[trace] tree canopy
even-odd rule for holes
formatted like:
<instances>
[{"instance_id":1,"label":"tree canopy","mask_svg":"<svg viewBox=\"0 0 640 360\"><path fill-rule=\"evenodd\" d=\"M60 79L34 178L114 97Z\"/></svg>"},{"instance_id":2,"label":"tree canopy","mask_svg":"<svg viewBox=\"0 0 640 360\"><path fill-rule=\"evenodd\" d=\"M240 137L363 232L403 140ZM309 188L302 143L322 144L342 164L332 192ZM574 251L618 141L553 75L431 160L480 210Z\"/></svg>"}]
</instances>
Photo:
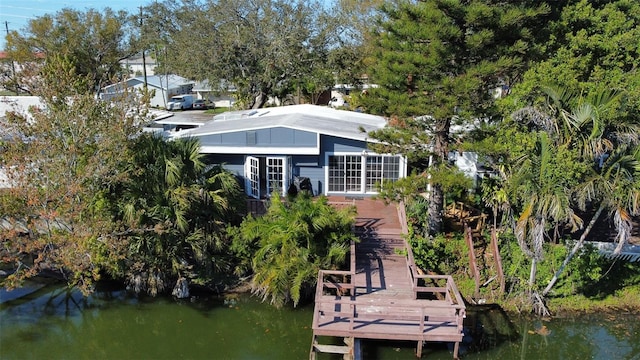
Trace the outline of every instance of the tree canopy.
<instances>
[{"instance_id":1,"label":"tree canopy","mask_svg":"<svg viewBox=\"0 0 640 360\"><path fill-rule=\"evenodd\" d=\"M371 89L361 100L365 110L396 118L387 128L371 135L406 155L423 168L431 164L434 170L447 163L452 125L478 122L493 118L496 114L493 95L494 89L510 85L527 67L527 58L533 50L534 31L541 16L549 12L546 4L531 6L525 1L496 2L490 1L403 1L384 4L382 17L375 38L377 62L371 67L370 79L380 87ZM432 182L429 194L429 233L434 234L442 230L444 196L441 184Z\"/></svg>"},{"instance_id":2,"label":"tree canopy","mask_svg":"<svg viewBox=\"0 0 640 360\"><path fill-rule=\"evenodd\" d=\"M159 57L163 69L198 80L207 80L213 90L224 91L233 90L245 108L263 107L269 96L283 98L304 85L315 84L318 90L324 90L332 86L333 78L326 66L327 56L333 41L333 20L318 1L244 0L231 2L210 0L202 3L191 1L155 3L145 8L142 33L149 46L158 47Z\"/></svg>"},{"instance_id":3,"label":"tree canopy","mask_svg":"<svg viewBox=\"0 0 640 360\"><path fill-rule=\"evenodd\" d=\"M73 66L75 75L92 80L85 85L93 86L89 90L96 92L103 86L110 84L114 80L118 80L122 74L120 61L134 53L129 46L129 40L132 34L129 30L129 15L123 11L115 12L108 8L101 11L90 9L86 11L80 11L66 8L54 14L47 14L29 21L27 28L20 32L12 30L7 36L7 43L6 48L8 55L13 61L22 64L38 59L45 61L54 56L64 56ZM24 92L36 94L35 89L28 83L36 74L32 71L26 71L21 74L27 78L14 79Z\"/></svg>"},{"instance_id":4,"label":"tree canopy","mask_svg":"<svg viewBox=\"0 0 640 360\"><path fill-rule=\"evenodd\" d=\"M234 175L218 166L209 167L204 162L204 155L200 153L200 143L195 139L178 139L170 142L156 135L144 134L134 140L131 146L132 159L122 170L127 176L124 180L104 190L104 203L113 215L114 220L123 226L123 231L112 233L109 237L127 245L123 259L113 273L118 276L124 276L129 287L133 292L155 295L172 288L178 279L184 279L190 283L208 285L216 273L230 270L229 258L225 255L228 244L226 227L240 222L239 215L244 213L244 196ZM109 253L109 257L120 257Z\"/></svg>"},{"instance_id":5,"label":"tree canopy","mask_svg":"<svg viewBox=\"0 0 640 360\"><path fill-rule=\"evenodd\" d=\"M307 192L303 192L287 203L277 196L272 196L267 213L261 217L245 219L234 235L233 248L240 261L237 271L243 273L251 269L254 275L252 283L253 292L279 307L292 300L294 306L313 292L319 269L337 269L345 263L351 241L357 240L351 229L355 219L354 209L350 207L338 210L329 205L325 196L314 200Z\"/></svg>"},{"instance_id":6,"label":"tree canopy","mask_svg":"<svg viewBox=\"0 0 640 360\"><path fill-rule=\"evenodd\" d=\"M90 291L94 280L100 277L100 270L113 259L104 259L97 255L104 248L117 245L103 242L99 236L114 230L109 215L97 207L99 195L106 188L121 180L123 175L120 171L130 155L126 143L140 130L135 119L126 111L131 105L123 103L118 106L96 100L94 94L86 91L93 82L90 77L78 77L72 61L52 53L43 69L39 84L33 90L42 98L42 106L31 108L29 114L14 112L7 113L3 122L3 142L0 151L0 166L6 173L10 187L1 192L0 213L12 226L1 228L2 262L15 265L18 270L7 279L8 284L38 274L44 270L58 271L68 277L68 282L86 291Z\"/></svg>"}]
</instances>

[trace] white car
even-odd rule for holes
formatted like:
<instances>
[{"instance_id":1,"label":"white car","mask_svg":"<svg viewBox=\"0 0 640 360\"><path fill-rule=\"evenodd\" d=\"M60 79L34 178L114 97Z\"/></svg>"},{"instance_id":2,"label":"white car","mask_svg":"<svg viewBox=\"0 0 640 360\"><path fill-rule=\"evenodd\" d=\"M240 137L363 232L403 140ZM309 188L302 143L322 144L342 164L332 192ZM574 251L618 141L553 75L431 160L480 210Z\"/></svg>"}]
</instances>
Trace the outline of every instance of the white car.
<instances>
[{"instance_id":1,"label":"white car","mask_svg":"<svg viewBox=\"0 0 640 360\"><path fill-rule=\"evenodd\" d=\"M177 95L173 96L167 105L167 110L183 110L192 109L194 100L193 95Z\"/></svg>"}]
</instances>

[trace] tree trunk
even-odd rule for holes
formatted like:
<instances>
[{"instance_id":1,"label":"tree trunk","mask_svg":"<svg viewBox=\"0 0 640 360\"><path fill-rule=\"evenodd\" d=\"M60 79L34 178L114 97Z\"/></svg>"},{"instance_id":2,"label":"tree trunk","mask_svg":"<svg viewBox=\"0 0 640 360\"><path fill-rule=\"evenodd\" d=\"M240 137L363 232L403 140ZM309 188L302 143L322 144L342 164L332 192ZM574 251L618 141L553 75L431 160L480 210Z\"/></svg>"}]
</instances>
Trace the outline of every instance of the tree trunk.
<instances>
[{"instance_id":1,"label":"tree trunk","mask_svg":"<svg viewBox=\"0 0 640 360\"><path fill-rule=\"evenodd\" d=\"M429 235L434 236L442 231L443 220L444 198L444 194L442 190L441 186L436 184L431 186L431 189L429 197L428 214L428 229Z\"/></svg>"},{"instance_id":2,"label":"tree trunk","mask_svg":"<svg viewBox=\"0 0 640 360\"><path fill-rule=\"evenodd\" d=\"M250 109L256 109L263 108L266 103L268 99L267 95L264 92L260 91L254 98L253 105L252 103Z\"/></svg>"},{"instance_id":3,"label":"tree trunk","mask_svg":"<svg viewBox=\"0 0 640 360\"><path fill-rule=\"evenodd\" d=\"M440 184L431 184L428 212L428 227L429 235L433 236L442 231L443 227L444 197L444 193ZM448 145L451 120L447 118L442 120L436 120L434 127L434 136L433 161L430 165L431 168L436 168L440 165L447 162L448 158Z\"/></svg>"},{"instance_id":4,"label":"tree trunk","mask_svg":"<svg viewBox=\"0 0 640 360\"><path fill-rule=\"evenodd\" d=\"M505 291L505 280L501 256L499 250L496 223L494 219L494 225L491 231L491 248L494 255L494 260L499 281L500 287L500 294L503 295Z\"/></svg>"},{"instance_id":5,"label":"tree trunk","mask_svg":"<svg viewBox=\"0 0 640 360\"><path fill-rule=\"evenodd\" d=\"M603 206L601 205L596 212L578 241L574 246L571 251L567 256L558 270L543 291L541 296L545 297L557 281L560 275L564 270L566 266L572 258L583 245L585 240L587 236L590 232L603 210Z\"/></svg>"},{"instance_id":6,"label":"tree trunk","mask_svg":"<svg viewBox=\"0 0 640 360\"><path fill-rule=\"evenodd\" d=\"M535 278L537 270L537 260L534 255L534 257L532 257L532 262L530 271L529 284L529 289L532 290L535 282Z\"/></svg>"},{"instance_id":7,"label":"tree trunk","mask_svg":"<svg viewBox=\"0 0 640 360\"><path fill-rule=\"evenodd\" d=\"M177 281L172 292L172 295L177 298L180 299L188 298L190 295L189 291L189 287L187 279L183 277L180 277Z\"/></svg>"}]
</instances>

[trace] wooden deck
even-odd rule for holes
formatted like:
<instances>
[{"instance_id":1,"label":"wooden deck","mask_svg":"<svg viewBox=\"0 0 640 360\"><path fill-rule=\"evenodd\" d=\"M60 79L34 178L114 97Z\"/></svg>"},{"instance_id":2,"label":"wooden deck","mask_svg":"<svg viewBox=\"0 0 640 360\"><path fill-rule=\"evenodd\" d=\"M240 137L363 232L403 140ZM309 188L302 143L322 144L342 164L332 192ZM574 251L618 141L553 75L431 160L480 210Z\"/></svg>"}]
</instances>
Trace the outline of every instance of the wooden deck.
<instances>
[{"instance_id":1,"label":"wooden deck","mask_svg":"<svg viewBox=\"0 0 640 360\"><path fill-rule=\"evenodd\" d=\"M313 322L313 340L309 359L315 359L317 352L343 353L345 358L354 358L353 344L355 339L380 339L417 341L417 355L421 356L423 342L455 342L453 357L457 358L459 345L463 336L462 329L465 307L451 276L431 276L418 274L411 250L402 236L406 229L403 206L386 205L381 201L330 197L330 202L336 206L355 204L358 211L355 230L361 241L351 247L352 258L349 271L319 271ZM319 342L320 337L345 337L346 346L324 345Z\"/></svg>"}]
</instances>

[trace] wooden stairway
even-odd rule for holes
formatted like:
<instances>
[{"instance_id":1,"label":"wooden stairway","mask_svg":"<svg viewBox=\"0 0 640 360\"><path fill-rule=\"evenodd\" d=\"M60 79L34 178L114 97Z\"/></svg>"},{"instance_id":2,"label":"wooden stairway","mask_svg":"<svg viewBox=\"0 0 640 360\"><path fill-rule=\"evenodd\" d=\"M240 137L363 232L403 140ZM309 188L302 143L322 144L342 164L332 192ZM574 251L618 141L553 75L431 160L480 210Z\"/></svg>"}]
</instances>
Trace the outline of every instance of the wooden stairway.
<instances>
[{"instance_id":1,"label":"wooden stairway","mask_svg":"<svg viewBox=\"0 0 640 360\"><path fill-rule=\"evenodd\" d=\"M326 344L320 344L319 341L321 337L316 335L313 336L312 346L310 354L310 360L316 360L319 353L334 354L343 354L343 360L359 360L361 357L359 348L360 348L358 340L351 337L347 337L343 339L344 345Z\"/></svg>"}]
</instances>

